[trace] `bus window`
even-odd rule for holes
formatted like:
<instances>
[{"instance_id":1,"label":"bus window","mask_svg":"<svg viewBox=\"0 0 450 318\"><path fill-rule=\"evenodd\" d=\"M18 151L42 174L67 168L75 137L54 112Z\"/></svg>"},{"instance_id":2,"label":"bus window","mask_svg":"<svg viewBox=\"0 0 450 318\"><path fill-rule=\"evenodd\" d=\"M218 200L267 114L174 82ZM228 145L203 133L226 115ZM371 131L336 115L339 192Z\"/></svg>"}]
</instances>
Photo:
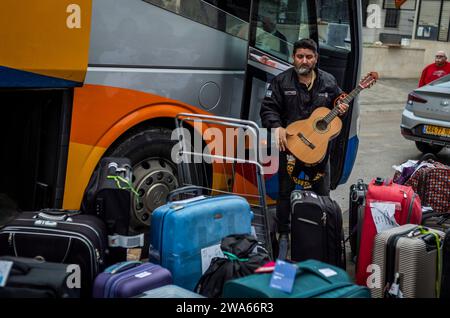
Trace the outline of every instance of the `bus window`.
<instances>
[{"instance_id":1,"label":"bus window","mask_svg":"<svg viewBox=\"0 0 450 318\"><path fill-rule=\"evenodd\" d=\"M248 39L248 25L250 6L250 1L231 1L233 0L224 1L208 0L210 1L192 0L142 0L158 6L192 20L246 40Z\"/></svg>"},{"instance_id":2,"label":"bus window","mask_svg":"<svg viewBox=\"0 0 450 318\"><path fill-rule=\"evenodd\" d=\"M249 22L250 8L250 1L246 0L204 0L207 2L215 6L231 15L235 16L244 21Z\"/></svg>"},{"instance_id":3,"label":"bus window","mask_svg":"<svg viewBox=\"0 0 450 318\"><path fill-rule=\"evenodd\" d=\"M257 22L255 47L276 57L288 62L292 61L291 56L293 43L299 39L312 37L311 31L315 26L315 22L308 8L308 4L306 0L283 0L277 1L263 0L259 2L256 18Z\"/></svg>"},{"instance_id":4,"label":"bus window","mask_svg":"<svg viewBox=\"0 0 450 318\"><path fill-rule=\"evenodd\" d=\"M347 1L341 0L319 0L320 5L317 8L318 29L319 43L321 46L326 45L337 50L344 50L351 51L350 25L348 7Z\"/></svg>"}]
</instances>

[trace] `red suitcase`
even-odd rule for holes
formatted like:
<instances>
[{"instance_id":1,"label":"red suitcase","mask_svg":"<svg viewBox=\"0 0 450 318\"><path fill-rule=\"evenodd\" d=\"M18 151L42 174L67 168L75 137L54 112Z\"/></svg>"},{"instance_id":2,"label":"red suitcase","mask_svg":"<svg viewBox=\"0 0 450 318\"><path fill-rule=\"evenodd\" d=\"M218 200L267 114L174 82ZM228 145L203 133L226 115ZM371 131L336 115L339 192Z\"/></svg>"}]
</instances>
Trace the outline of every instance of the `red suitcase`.
<instances>
[{"instance_id":1,"label":"red suitcase","mask_svg":"<svg viewBox=\"0 0 450 318\"><path fill-rule=\"evenodd\" d=\"M394 216L395 220L398 225L409 224L421 224L422 213L421 206L421 202L419 196L415 193L411 187L396 184L391 181L385 181L381 178L376 178L371 181L368 187L366 198L366 202L362 226L360 246L357 260L356 279L357 284L365 286L367 279L371 272L367 272L368 267L371 263L374 240L377 230L373 217L371 209L371 203L395 203L395 212Z\"/></svg>"}]
</instances>

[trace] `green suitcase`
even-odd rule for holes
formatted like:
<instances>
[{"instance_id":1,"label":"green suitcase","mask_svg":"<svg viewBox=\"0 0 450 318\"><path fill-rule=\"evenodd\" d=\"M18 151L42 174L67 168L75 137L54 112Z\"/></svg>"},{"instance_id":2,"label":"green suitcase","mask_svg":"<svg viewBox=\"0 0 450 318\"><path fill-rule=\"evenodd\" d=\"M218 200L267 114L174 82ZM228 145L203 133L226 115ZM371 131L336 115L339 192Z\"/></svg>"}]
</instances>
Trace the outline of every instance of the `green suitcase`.
<instances>
[{"instance_id":1,"label":"green suitcase","mask_svg":"<svg viewBox=\"0 0 450 318\"><path fill-rule=\"evenodd\" d=\"M270 287L270 282L272 274L255 274L237 279L231 280L225 283L223 293L223 298L370 298L370 292L368 288L354 284L348 275L343 269L315 260L308 260L303 262L297 263L298 269L292 291L290 294L284 292Z\"/></svg>"}]
</instances>

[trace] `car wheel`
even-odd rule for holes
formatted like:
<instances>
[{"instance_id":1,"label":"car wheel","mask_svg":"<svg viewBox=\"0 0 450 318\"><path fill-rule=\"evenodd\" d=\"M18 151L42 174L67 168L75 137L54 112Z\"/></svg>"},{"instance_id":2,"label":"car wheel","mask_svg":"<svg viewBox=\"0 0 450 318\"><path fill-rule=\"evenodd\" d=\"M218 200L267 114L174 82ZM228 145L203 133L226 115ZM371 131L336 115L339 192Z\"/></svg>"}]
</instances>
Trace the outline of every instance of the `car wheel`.
<instances>
[{"instance_id":1,"label":"car wheel","mask_svg":"<svg viewBox=\"0 0 450 318\"><path fill-rule=\"evenodd\" d=\"M416 146L418 150L425 154L426 153L431 153L436 154L440 152L443 148L443 146L436 145L432 145L427 143L416 141Z\"/></svg>"}]
</instances>

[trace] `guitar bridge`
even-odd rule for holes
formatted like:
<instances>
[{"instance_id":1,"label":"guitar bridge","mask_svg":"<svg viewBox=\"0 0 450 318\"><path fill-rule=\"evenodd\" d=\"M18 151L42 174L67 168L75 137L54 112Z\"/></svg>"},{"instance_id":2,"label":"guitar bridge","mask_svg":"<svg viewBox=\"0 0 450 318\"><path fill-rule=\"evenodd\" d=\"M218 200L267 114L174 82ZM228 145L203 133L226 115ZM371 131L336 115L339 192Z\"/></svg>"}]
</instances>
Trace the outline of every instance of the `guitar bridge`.
<instances>
[{"instance_id":1,"label":"guitar bridge","mask_svg":"<svg viewBox=\"0 0 450 318\"><path fill-rule=\"evenodd\" d=\"M310 148L313 149L315 149L316 146L307 139L302 133L298 133L297 135L300 139L301 140Z\"/></svg>"}]
</instances>

